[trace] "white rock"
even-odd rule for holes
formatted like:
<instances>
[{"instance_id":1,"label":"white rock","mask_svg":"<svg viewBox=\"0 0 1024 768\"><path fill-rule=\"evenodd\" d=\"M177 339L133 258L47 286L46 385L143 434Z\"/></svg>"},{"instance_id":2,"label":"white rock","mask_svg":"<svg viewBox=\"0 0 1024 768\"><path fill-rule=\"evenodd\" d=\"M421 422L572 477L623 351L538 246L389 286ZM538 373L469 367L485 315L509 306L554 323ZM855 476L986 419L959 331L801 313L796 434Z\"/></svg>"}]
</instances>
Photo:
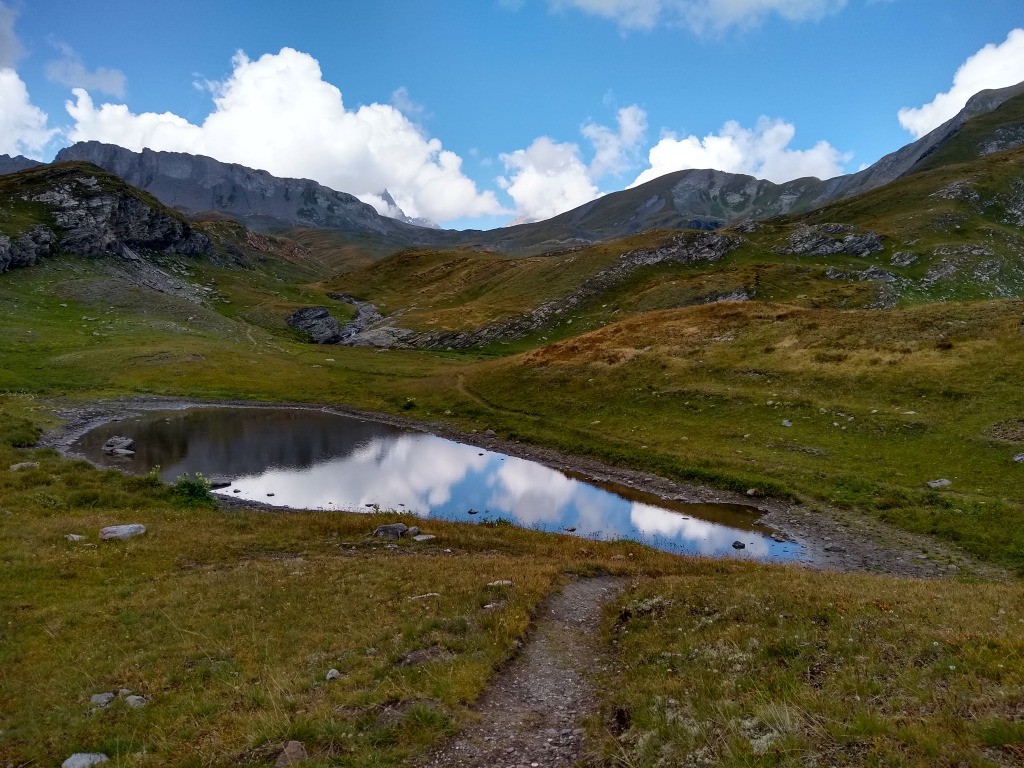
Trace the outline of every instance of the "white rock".
<instances>
[{"instance_id":1,"label":"white rock","mask_svg":"<svg viewBox=\"0 0 1024 768\"><path fill-rule=\"evenodd\" d=\"M115 694L111 692L104 692L95 694L90 697L90 701L91 703L100 707L106 707L115 699Z\"/></svg>"},{"instance_id":2,"label":"white rock","mask_svg":"<svg viewBox=\"0 0 1024 768\"><path fill-rule=\"evenodd\" d=\"M105 754L99 753L75 753L65 760L62 764L61 768L90 768L93 766L108 762L109 758Z\"/></svg>"},{"instance_id":3,"label":"white rock","mask_svg":"<svg viewBox=\"0 0 1024 768\"><path fill-rule=\"evenodd\" d=\"M123 540L143 535L147 532L145 526L141 524L128 524L124 525L109 526L101 529L100 534L101 540Z\"/></svg>"},{"instance_id":4,"label":"white rock","mask_svg":"<svg viewBox=\"0 0 1024 768\"><path fill-rule=\"evenodd\" d=\"M419 542L423 542L432 540L436 538L436 536L427 534L420 534L413 537L413 540Z\"/></svg>"},{"instance_id":5,"label":"white rock","mask_svg":"<svg viewBox=\"0 0 1024 768\"><path fill-rule=\"evenodd\" d=\"M327 672L326 676L326 680L331 681L336 680L341 678L341 673L337 669L333 668Z\"/></svg>"},{"instance_id":6,"label":"white rock","mask_svg":"<svg viewBox=\"0 0 1024 768\"><path fill-rule=\"evenodd\" d=\"M78 542L85 541L87 537L83 535L75 534L66 534L65 539L70 542Z\"/></svg>"},{"instance_id":7,"label":"white rock","mask_svg":"<svg viewBox=\"0 0 1024 768\"><path fill-rule=\"evenodd\" d=\"M491 582L486 586L493 587L509 587L513 586L513 582L510 580L499 580Z\"/></svg>"},{"instance_id":8,"label":"white rock","mask_svg":"<svg viewBox=\"0 0 1024 768\"><path fill-rule=\"evenodd\" d=\"M1020 463L1024 463L1024 453L1016 454L1013 458L1014 462Z\"/></svg>"},{"instance_id":9,"label":"white rock","mask_svg":"<svg viewBox=\"0 0 1024 768\"><path fill-rule=\"evenodd\" d=\"M787 427L792 427L793 425L792 421L788 420L783 420L782 422L782 426Z\"/></svg>"},{"instance_id":10,"label":"white rock","mask_svg":"<svg viewBox=\"0 0 1024 768\"><path fill-rule=\"evenodd\" d=\"M133 709L139 709L146 706L148 702L145 697L138 695L127 695L124 700L126 705Z\"/></svg>"},{"instance_id":11,"label":"white rock","mask_svg":"<svg viewBox=\"0 0 1024 768\"><path fill-rule=\"evenodd\" d=\"M926 482L930 488L935 489L943 488L948 487L952 485L952 481L942 478L944 479L938 479Z\"/></svg>"},{"instance_id":12,"label":"white rock","mask_svg":"<svg viewBox=\"0 0 1024 768\"><path fill-rule=\"evenodd\" d=\"M39 468L39 462L20 462L10 466L10 471L20 471L30 469Z\"/></svg>"}]
</instances>

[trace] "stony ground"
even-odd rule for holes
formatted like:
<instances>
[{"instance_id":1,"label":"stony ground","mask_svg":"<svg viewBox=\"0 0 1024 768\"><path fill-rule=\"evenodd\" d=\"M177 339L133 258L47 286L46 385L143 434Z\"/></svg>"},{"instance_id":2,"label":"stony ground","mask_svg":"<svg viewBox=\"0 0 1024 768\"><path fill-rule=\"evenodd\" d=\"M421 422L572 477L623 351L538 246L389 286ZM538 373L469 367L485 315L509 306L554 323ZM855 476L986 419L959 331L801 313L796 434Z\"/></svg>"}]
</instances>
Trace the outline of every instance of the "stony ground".
<instances>
[{"instance_id":1,"label":"stony ground","mask_svg":"<svg viewBox=\"0 0 1024 768\"><path fill-rule=\"evenodd\" d=\"M424 762L421 768L518 768L523 767L568 768L576 765L583 755L583 718L595 707L595 693L591 686L590 675L605 662L597 635L604 603L616 596L625 587L625 580L612 577L574 579L559 593L546 602L522 651L497 678L477 706L478 720Z\"/></svg>"}]
</instances>

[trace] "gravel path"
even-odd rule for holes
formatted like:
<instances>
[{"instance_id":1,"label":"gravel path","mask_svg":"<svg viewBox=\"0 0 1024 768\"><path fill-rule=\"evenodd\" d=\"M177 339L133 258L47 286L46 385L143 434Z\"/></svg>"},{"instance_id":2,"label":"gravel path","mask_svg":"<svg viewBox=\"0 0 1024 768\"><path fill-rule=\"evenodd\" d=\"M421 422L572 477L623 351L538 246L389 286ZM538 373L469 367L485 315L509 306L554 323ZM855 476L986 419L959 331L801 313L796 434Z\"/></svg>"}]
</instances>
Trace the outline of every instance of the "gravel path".
<instances>
[{"instance_id":1,"label":"gravel path","mask_svg":"<svg viewBox=\"0 0 1024 768\"><path fill-rule=\"evenodd\" d=\"M476 706L477 720L421 764L422 768L518 768L522 767L567 768L577 765L583 753L582 719L596 707L596 698L588 674L602 664L603 651L597 639L603 605L618 595L627 584L623 578L606 577L574 579L559 593L546 600L524 648L492 684Z\"/></svg>"}]
</instances>

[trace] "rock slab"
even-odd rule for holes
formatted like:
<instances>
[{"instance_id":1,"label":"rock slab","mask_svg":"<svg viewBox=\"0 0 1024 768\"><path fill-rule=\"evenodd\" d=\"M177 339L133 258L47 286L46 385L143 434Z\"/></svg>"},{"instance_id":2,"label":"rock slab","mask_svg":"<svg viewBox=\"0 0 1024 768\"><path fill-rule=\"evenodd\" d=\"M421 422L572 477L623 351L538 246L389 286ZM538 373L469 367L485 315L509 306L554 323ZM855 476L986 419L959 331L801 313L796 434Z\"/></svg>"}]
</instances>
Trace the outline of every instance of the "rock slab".
<instances>
[{"instance_id":1,"label":"rock slab","mask_svg":"<svg viewBox=\"0 0 1024 768\"><path fill-rule=\"evenodd\" d=\"M100 540L124 540L140 536L145 534L147 529L143 524L127 524L125 525L120 525L108 526L100 530Z\"/></svg>"},{"instance_id":2,"label":"rock slab","mask_svg":"<svg viewBox=\"0 0 1024 768\"><path fill-rule=\"evenodd\" d=\"M66 759L62 764L61 768L87 768L104 763L109 762L108 756L102 753L75 753Z\"/></svg>"}]
</instances>

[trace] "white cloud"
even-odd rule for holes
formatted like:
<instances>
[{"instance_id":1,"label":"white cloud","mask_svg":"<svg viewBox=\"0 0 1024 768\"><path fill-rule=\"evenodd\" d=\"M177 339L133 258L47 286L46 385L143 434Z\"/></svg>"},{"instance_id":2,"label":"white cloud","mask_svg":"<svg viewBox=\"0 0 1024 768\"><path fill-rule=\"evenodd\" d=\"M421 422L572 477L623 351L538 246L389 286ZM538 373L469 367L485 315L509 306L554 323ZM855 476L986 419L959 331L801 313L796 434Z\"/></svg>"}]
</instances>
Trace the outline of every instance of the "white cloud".
<instances>
[{"instance_id":1,"label":"white cloud","mask_svg":"<svg viewBox=\"0 0 1024 768\"><path fill-rule=\"evenodd\" d=\"M595 147L595 155L590 165L591 176L598 179L608 173L617 174L636 164L636 156L647 131L647 116L645 111L635 104L617 111L618 130L615 131L605 126L589 123L583 126L581 132Z\"/></svg>"},{"instance_id":2,"label":"white cloud","mask_svg":"<svg viewBox=\"0 0 1024 768\"><path fill-rule=\"evenodd\" d=\"M590 164L584 163L580 146L570 142L559 143L546 136L536 138L528 148L500 155L507 175L499 178L498 183L516 203L517 223L536 221L552 217L595 199L601 194L596 182L605 175L620 173L633 166L647 127L647 113L636 104L617 110L617 130L593 123L584 124L580 132L593 144L594 156Z\"/></svg>"},{"instance_id":3,"label":"white cloud","mask_svg":"<svg viewBox=\"0 0 1024 768\"><path fill-rule=\"evenodd\" d=\"M236 162L282 176L311 178L332 187L373 201L386 188L409 216L423 216L439 221L504 212L492 191L481 192L461 170L461 158L442 147L440 140L429 138L395 106L376 103L348 110L337 87L323 80L318 60L305 53L284 47L278 54L267 54L254 61L240 52L233 59L233 73L223 81L210 84L215 108L199 126L171 113L132 113L126 105L104 104L97 107L85 89L74 89L75 100L65 103L74 123L68 135L72 141L93 140L114 143L136 151L145 148L209 155L226 162Z\"/></svg>"},{"instance_id":4,"label":"white cloud","mask_svg":"<svg viewBox=\"0 0 1024 768\"><path fill-rule=\"evenodd\" d=\"M967 59L956 71L951 89L937 95L931 102L916 108L904 108L899 110L898 117L902 126L918 139L956 115L973 95L982 90L1006 87L1024 81L1024 29L1018 28L1011 31L1003 43L987 45Z\"/></svg>"},{"instance_id":5,"label":"white cloud","mask_svg":"<svg viewBox=\"0 0 1024 768\"><path fill-rule=\"evenodd\" d=\"M0 1L0 68L9 68L14 66L17 61L23 54L24 50L14 30L17 13L5 4Z\"/></svg>"},{"instance_id":6,"label":"white cloud","mask_svg":"<svg viewBox=\"0 0 1024 768\"><path fill-rule=\"evenodd\" d=\"M735 121L728 121L717 134L706 135L703 139L693 135L678 139L674 134L666 134L649 152L650 168L641 173L631 186L636 186L668 173L688 169L713 169L731 173L746 174L778 183L806 176L814 176L825 179L839 175L844 172L843 164L851 160L851 155L839 152L827 142L821 140L810 149L798 150L789 147L795 135L795 126L782 120L761 117L753 129L745 128Z\"/></svg>"},{"instance_id":7,"label":"white cloud","mask_svg":"<svg viewBox=\"0 0 1024 768\"><path fill-rule=\"evenodd\" d=\"M0 70L0 153L16 155L21 154L40 160L41 151L58 131L47 127L48 119L46 113L32 104L25 84L13 69L4 68Z\"/></svg>"},{"instance_id":8,"label":"white cloud","mask_svg":"<svg viewBox=\"0 0 1024 768\"><path fill-rule=\"evenodd\" d=\"M624 29L651 29L659 25L684 26L698 32L719 32L732 27L746 27L758 25L773 14L790 21L818 19L840 10L847 4L847 0L548 0L555 9L574 8L614 21Z\"/></svg>"},{"instance_id":9,"label":"white cloud","mask_svg":"<svg viewBox=\"0 0 1024 768\"><path fill-rule=\"evenodd\" d=\"M54 44L61 54L60 58L46 62L46 76L51 81L72 88L80 88L96 91L120 98L124 98L126 83L125 75L120 70L101 67L91 71L86 68L79 55L70 46L56 41Z\"/></svg>"}]
</instances>

